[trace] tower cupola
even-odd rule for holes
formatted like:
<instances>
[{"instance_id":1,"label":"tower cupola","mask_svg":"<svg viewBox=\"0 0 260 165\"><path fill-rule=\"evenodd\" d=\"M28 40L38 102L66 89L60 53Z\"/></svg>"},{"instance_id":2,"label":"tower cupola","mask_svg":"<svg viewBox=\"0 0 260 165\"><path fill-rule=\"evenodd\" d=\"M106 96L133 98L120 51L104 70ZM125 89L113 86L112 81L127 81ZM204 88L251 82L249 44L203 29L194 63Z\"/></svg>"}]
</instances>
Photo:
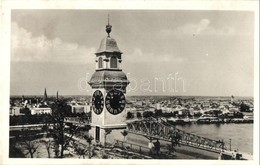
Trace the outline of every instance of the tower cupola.
<instances>
[{"instance_id":1,"label":"tower cupola","mask_svg":"<svg viewBox=\"0 0 260 165\"><path fill-rule=\"evenodd\" d=\"M103 39L101 41L99 48L95 54L96 56L96 70L118 70L118 71L122 70L121 67L122 59L121 57L122 53L118 47L116 40L111 37L110 34L112 30L112 25L109 24L109 17L108 19L108 23L106 26L106 31L108 35Z\"/></svg>"}]
</instances>

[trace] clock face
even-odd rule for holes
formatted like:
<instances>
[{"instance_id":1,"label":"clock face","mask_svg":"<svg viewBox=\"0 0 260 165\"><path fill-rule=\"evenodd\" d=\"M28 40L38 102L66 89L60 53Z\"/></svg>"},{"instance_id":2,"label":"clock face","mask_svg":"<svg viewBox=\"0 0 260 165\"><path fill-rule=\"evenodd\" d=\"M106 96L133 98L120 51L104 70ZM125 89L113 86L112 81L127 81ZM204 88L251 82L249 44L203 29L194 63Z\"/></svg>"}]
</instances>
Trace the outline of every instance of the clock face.
<instances>
[{"instance_id":1,"label":"clock face","mask_svg":"<svg viewBox=\"0 0 260 165\"><path fill-rule=\"evenodd\" d=\"M118 91L120 90L112 89L114 90L110 90L107 94L105 102L106 108L111 114L116 115L120 113L124 110L126 104L125 97L123 93L124 92Z\"/></svg>"},{"instance_id":2,"label":"clock face","mask_svg":"<svg viewBox=\"0 0 260 165\"><path fill-rule=\"evenodd\" d=\"M93 95L92 98L93 111L97 114L101 114L103 110L104 104L104 100L102 92L100 90L96 90Z\"/></svg>"}]
</instances>

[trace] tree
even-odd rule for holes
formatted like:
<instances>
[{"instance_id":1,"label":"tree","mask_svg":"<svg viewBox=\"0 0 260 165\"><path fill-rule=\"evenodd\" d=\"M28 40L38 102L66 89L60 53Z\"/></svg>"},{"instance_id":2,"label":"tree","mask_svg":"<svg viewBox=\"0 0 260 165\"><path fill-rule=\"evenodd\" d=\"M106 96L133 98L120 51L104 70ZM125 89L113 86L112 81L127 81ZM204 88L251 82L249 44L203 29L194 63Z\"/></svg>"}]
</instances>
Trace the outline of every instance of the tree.
<instances>
[{"instance_id":1,"label":"tree","mask_svg":"<svg viewBox=\"0 0 260 165\"><path fill-rule=\"evenodd\" d=\"M163 114L160 116L165 117L167 118L172 117L172 114L168 112L163 112L165 113L161 113Z\"/></svg>"},{"instance_id":2,"label":"tree","mask_svg":"<svg viewBox=\"0 0 260 165\"><path fill-rule=\"evenodd\" d=\"M124 140L125 142L125 138L128 134L129 133L125 130L120 133L124 136Z\"/></svg>"},{"instance_id":3,"label":"tree","mask_svg":"<svg viewBox=\"0 0 260 165\"><path fill-rule=\"evenodd\" d=\"M250 109L250 107L243 102L240 104L240 111L243 112L248 112Z\"/></svg>"},{"instance_id":4,"label":"tree","mask_svg":"<svg viewBox=\"0 0 260 165\"><path fill-rule=\"evenodd\" d=\"M86 149L89 158L91 159L91 158L94 154L94 145L91 144L93 139L95 139L89 134L88 134L84 136L84 140L85 138L88 144L87 151Z\"/></svg>"},{"instance_id":5,"label":"tree","mask_svg":"<svg viewBox=\"0 0 260 165\"><path fill-rule=\"evenodd\" d=\"M22 113L26 115L31 115L31 112L29 108L27 107L22 108L20 109L20 113Z\"/></svg>"},{"instance_id":6,"label":"tree","mask_svg":"<svg viewBox=\"0 0 260 165\"><path fill-rule=\"evenodd\" d=\"M75 151L76 153L79 157L79 159L82 155L83 159L85 159L85 157L87 150L83 149L85 148L77 144L75 144Z\"/></svg>"},{"instance_id":7,"label":"tree","mask_svg":"<svg viewBox=\"0 0 260 165\"><path fill-rule=\"evenodd\" d=\"M36 153L38 146L39 148L39 144L37 145L38 142L33 141L29 140L25 140L24 142L25 146L25 150L27 150L27 153L24 154L26 155L30 154L30 157L33 158L34 156L35 151Z\"/></svg>"},{"instance_id":8,"label":"tree","mask_svg":"<svg viewBox=\"0 0 260 165\"><path fill-rule=\"evenodd\" d=\"M69 145L69 143L73 140L73 136L78 132L78 127L72 125L67 127L65 125L65 121L66 117L70 114L71 108L71 107L67 105L65 101L63 101L61 100L56 102L51 106L52 110L52 120L53 128L48 131L50 131L50 135L52 136L54 140L55 150L55 156L59 158L63 158L64 156L64 150L66 150Z\"/></svg>"},{"instance_id":9,"label":"tree","mask_svg":"<svg viewBox=\"0 0 260 165\"><path fill-rule=\"evenodd\" d=\"M149 111L144 111L143 113L143 117L146 118L152 117L153 116L153 112Z\"/></svg>"},{"instance_id":10,"label":"tree","mask_svg":"<svg viewBox=\"0 0 260 165\"><path fill-rule=\"evenodd\" d=\"M43 124L44 124L42 128L43 131L45 131L47 136L48 136L50 126L52 122L52 116L49 114L45 114L44 113L43 117L42 121L43 119Z\"/></svg>"},{"instance_id":11,"label":"tree","mask_svg":"<svg viewBox=\"0 0 260 165\"><path fill-rule=\"evenodd\" d=\"M157 118L162 116L162 110L161 109L159 110L155 110L154 116Z\"/></svg>"},{"instance_id":12,"label":"tree","mask_svg":"<svg viewBox=\"0 0 260 165\"><path fill-rule=\"evenodd\" d=\"M21 141L24 148L26 152L25 155L30 155L31 158L34 158L34 154L37 150L39 146L38 141L33 141L33 139L32 135L30 135L28 130L22 130L21 133Z\"/></svg>"},{"instance_id":13,"label":"tree","mask_svg":"<svg viewBox=\"0 0 260 165\"><path fill-rule=\"evenodd\" d=\"M12 158L25 158L25 155L24 154L19 147L16 146L18 145L15 140L10 140L9 145L9 157Z\"/></svg>"},{"instance_id":14,"label":"tree","mask_svg":"<svg viewBox=\"0 0 260 165\"><path fill-rule=\"evenodd\" d=\"M53 145L53 141L50 140L52 139L47 139L49 140L41 140L40 143L41 141L44 145L46 149L48 154L48 158L51 158L51 146Z\"/></svg>"},{"instance_id":15,"label":"tree","mask_svg":"<svg viewBox=\"0 0 260 165\"><path fill-rule=\"evenodd\" d=\"M243 118L244 116L244 114L240 112L234 112L234 118Z\"/></svg>"},{"instance_id":16,"label":"tree","mask_svg":"<svg viewBox=\"0 0 260 165\"><path fill-rule=\"evenodd\" d=\"M84 135L83 138L85 139L89 146L91 145L92 141L94 138L88 133Z\"/></svg>"}]
</instances>

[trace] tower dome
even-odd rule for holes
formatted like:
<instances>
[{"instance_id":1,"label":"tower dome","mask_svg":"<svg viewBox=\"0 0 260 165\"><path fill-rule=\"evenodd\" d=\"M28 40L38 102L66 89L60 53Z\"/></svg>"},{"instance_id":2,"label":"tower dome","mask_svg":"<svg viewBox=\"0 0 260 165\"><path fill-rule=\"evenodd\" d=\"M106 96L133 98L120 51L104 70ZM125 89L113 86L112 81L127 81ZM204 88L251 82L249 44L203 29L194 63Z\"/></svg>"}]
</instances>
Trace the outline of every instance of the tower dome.
<instances>
[{"instance_id":1,"label":"tower dome","mask_svg":"<svg viewBox=\"0 0 260 165\"><path fill-rule=\"evenodd\" d=\"M103 39L102 40L99 48L96 53L96 55L103 53L117 53L122 54L122 53L119 49L117 45L116 40L110 37L110 34L112 30L112 25L109 24L109 15L108 17L108 24L106 26L106 31L108 35L108 36Z\"/></svg>"},{"instance_id":2,"label":"tower dome","mask_svg":"<svg viewBox=\"0 0 260 165\"><path fill-rule=\"evenodd\" d=\"M105 52L112 53L116 52L121 54L122 53L118 47L115 39L114 39L109 36L108 36L103 39L102 40L100 44L100 46L96 53L97 54L103 53Z\"/></svg>"}]
</instances>

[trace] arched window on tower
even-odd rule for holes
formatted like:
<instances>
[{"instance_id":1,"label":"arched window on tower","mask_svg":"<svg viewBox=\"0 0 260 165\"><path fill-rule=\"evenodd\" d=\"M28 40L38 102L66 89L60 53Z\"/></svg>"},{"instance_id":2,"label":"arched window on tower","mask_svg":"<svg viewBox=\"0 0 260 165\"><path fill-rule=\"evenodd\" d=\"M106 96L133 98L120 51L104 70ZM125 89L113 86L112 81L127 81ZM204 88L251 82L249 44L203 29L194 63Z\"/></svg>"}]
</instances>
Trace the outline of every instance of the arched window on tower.
<instances>
[{"instance_id":1,"label":"arched window on tower","mask_svg":"<svg viewBox=\"0 0 260 165\"><path fill-rule=\"evenodd\" d=\"M98 68L103 68L103 64L102 57L99 57L98 62Z\"/></svg>"},{"instance_id":2,"label":"arched window on tower","mask_svg":"<svg viewBox=\"0 0 260 165\"><path fill-rule=\"evenodd\" d=\"M113 68L117 68L117 58L115 57L111 57L110 63L110 67Z\"/></svg>"}]
</instances>

